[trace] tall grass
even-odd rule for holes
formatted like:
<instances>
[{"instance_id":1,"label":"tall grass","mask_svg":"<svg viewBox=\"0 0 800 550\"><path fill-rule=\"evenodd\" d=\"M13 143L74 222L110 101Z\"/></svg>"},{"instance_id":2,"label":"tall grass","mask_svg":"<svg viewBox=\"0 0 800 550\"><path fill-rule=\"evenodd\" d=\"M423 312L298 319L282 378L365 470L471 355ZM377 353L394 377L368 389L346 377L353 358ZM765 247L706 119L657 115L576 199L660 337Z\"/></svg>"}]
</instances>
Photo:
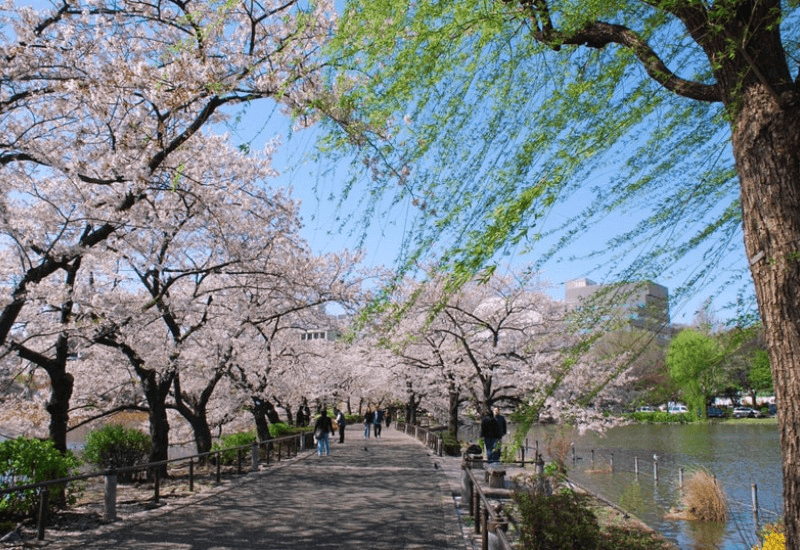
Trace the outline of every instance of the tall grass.
<instances>
[{"instance_id":1,"label":"tall grass","mask_svg":"<svg viewBox=\"0 0 800 550\"><path fill-rule=\"evenodd\" d=\"M682 501L687 512L699 520L707 521L724 522L727 518L728 506L727 499L719 483L714 476L704 470L698 470L687 481Z\"/></svg>"}]
</instances>

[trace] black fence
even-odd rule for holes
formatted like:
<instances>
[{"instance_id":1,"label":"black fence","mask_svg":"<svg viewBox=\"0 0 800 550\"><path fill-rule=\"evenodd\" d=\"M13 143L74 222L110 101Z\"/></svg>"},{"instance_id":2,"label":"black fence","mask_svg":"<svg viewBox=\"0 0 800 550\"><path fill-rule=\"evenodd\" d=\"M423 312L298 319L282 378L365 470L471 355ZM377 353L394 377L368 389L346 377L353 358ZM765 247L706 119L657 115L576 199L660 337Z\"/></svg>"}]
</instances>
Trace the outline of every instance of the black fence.
<instances>
[{"instance_id":1,"label":"black fence","mask_svg":"<svg viewBox=\"0 0 800 550\"><path fill-rule=\"evenodd\" d=\"M117 480L118 474L142 471L154 472L154 487L153 502L158 503L160 499L160 466L175 467L187 465L189 473L189 492L194 491L195 473L195 465L211 460L215 469L216 483L221 482L223 454L236 453L236 472L239 476L245 472L245 463L248 471L257 471L263 460L268 465L274 460L279 461L295 457L300 452L313 448L313 434L309 432L240 446L218 449L208 452L183 457L122 468L93 472L65 478L59 478L37 483L21 485L0 489L0 498L6 495L33 490L39 492L39 502L37 518L37 540L44 540L49 508L49 498L50 488L55 485L65 485L75 482L104 476L103 493L104 512L103 517L105 521L117 520L116 507Z\"/></svg>"}]
</instances>

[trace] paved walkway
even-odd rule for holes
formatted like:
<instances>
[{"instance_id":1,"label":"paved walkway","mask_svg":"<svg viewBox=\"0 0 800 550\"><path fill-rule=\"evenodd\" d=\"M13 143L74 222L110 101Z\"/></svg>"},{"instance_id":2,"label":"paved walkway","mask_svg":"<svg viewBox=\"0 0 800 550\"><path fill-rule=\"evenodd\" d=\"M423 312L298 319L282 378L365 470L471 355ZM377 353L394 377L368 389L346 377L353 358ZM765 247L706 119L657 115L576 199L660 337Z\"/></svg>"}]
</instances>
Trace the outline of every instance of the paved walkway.
<instances>
[{"instance_id":1,"label":"paved walkway","mask_svg":"<svg viewBox=\"0 0 800 550\"><path fill-rule=\"evenodd\" d=\"M330 456L318 457L316 453L307 452L280 467L271 467L246 475L226 489L159 514L146 516L136 522L128 521L80 543L62 548L138 550L174 549L178 550L333 549L407 550L443 548L462 550L470 547L462 535L453 496L460 477L457 458L439 458L412 437L390 428L383 430L382 439L364 439L361 425L348 427L346 443L333 439Z\"/></svg>"}]
</instances>

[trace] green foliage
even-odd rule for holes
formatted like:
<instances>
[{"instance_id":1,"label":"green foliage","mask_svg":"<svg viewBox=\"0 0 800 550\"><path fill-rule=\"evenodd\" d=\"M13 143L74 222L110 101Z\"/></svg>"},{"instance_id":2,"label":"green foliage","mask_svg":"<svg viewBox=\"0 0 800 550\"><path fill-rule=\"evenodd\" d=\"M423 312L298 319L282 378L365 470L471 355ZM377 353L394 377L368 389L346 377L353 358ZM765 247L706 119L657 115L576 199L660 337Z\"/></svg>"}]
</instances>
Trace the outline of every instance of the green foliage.
<instances>
[{"instance_id":1,"label":"green foliage","mask_svg":"<svg viewBox=\"0 0 800 550\"><path fill-rule=\"evenodd\" d=\"M690 409L703 418L706 418L706 406L712 396L722 389L724 382L720 366L724 356L722 347L711 337L692 329L687 329L680 332L671 342L667 355L666 361L671 379L680 387Z\"/></svg>"},{"instance_id":2,"label":"green foliage","mask_svg":"<svg viewBox=\"0 0 800 550\"><path fill-rule=\"evenodd\" d=\"M79 461L71 452L63 456L54 446L52 441L21 437L0 442L0 487L7 488L19 485L31 484L59 478L69 477L76 474ZM0 500L0 512L16 516L27 516L35 514L39 499L39 490L31 489L3 496ZM68 501L73 500L75 487L71 484L66 486ZM64 485L53 485L48 488L52 495L65 489Z\"/></svg>"},{"instance_id":3,"label":"green foliage","mask_svg":"<svg viewBox=\"0 0 800 550\"><path fill-rule=\"evenodd\" d=\"M600 528L596 517L587 504L588 497L571 492L562 492L553 495L522 493L514 493L514 499L520 511L521 521L520 535L522 546L525 550L577 550L597 548L600 538Z\"/></svg>"},{"instance_id":4,"label":"green foliage","mask_svg":"<svg viewBox=\"0 0 800 550\"><path fill-rule=\"evenodd\" d=\"M304 431L295 426L290 425L286 423L271 423L269 426L269 432L271 437L276 438L294 434Z\"/></svg>"},{"instance_id":5,"label":"green foliage","mask_svg":"<svg viewBox=\"0 0 800 550\"><path fill-rule=\"evenodd\" d=\"M238 464L239 447L248 446L257 440L257 435L252 431L248 432L243 432L226 435L221 437L220 441L214 443L211 450L214 453L220 450L220 460L221 464L230 465ZM247 452L245 449L241 452ZM270 428L273 428L271 423Z\"/></svg>"},{"instance_id":6,"label":"green foliage","mask_svg":"<svg viewBox=\"0 0 800 550\"><path fill-rule=\"evenodd\" d=\"M690 423L696 421L698 417L694 412L673 414L663 411L655 411L653 412L638 412L630 413L628 417L638 422L647 423Z\"/></svg>"},{"instance_id":7,"label":"green foliage","mask_svg":"<svg viewBox=\"0 0 800 550\"><path fill-rule=\"evenodd\" d=\"M454 456L456 457L461 455L461 446L459 441L454 437L452 433L448 432L443 432L442 436L444 452L447 456Z\"/></svg>"},{"instance_id":8,"label":"green foliage","mask_svg":"<svg viewBox=\"0 0 800 550\"><path fill-rule=\"evenodd\" d=\"M87 436L83 454L84 460L88 463L103 469L117 469L146 464L152 445L150 437L142 431L117 424L109 424L99 429L91 431ZM129 481L135 477L136 472L123 472L119 474L120 481Z\"/></svg>"}]
</instances>

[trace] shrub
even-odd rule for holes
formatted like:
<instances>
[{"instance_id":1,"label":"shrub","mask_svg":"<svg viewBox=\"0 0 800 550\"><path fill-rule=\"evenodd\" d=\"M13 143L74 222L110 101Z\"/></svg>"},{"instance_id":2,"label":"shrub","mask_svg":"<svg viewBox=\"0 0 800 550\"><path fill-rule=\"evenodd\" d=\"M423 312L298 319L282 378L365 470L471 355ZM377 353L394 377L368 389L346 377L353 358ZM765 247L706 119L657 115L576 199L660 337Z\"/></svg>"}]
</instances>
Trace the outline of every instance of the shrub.
<instances>
[{"instance_id":1,"label":"shrub","mask_svg":"<svg viewBox=\"0 0 800 550\"><path fill-rule=\"evenodd\" d=\"M696 421L696 416L692 413L681 413L675 414L664 411L655 411L653 412L635 412L630 414L629 417L637 422L650 423L690 423Z\"/></svg>"},{"instance_id":2,"label":"shrub","mask_svg":"<svg viewBox=\"0 0 800 550\"><path fill-rule=\"evenodd\" d=\"M596 516L588 507L586 496L569 491L551 495L524 493L514 493L514 499L518 506L521 518L520 538L524 550L587 550L597 548L600 540L600 530Z\"/></svg>"},{"instance_id":3,"label":"shrub","mask_svg":"<svg viewBox=\"0 0 800 550\"><path fill-rule=\"evenodd\" d=\"M461 452L461 446L459 441L454 437L452 433L448 432L443 432L442 436L444 452L447 456L460 456Z\"/></svg>"},{"instance_id":4,"label":"shrub","mask_svg":"<svg viewBox=\"0 0 800 550\"><path fill-rule=\"evenodd\" d=\"M271 437L276 438L284 436L293 434L301 431L296 428L285 423L270 423L269 428L269 432Z\"/></svg>"},{"instance_id":5,"label":"shrub","mask_svg":"<svg viewBox=\"0 0 800 550\"><path fill-rule=\"evenodd\" d=\"M84 457L87 462L104 469L119 469L143 465L147 463L152 443L150 437L142 431L117 424L109 424L88 434L84 450ZM129 471L118 473L119 480L123 482L132 480L139 472Z\"/></svg>"},{"instance_id":6,"label":"shrub","mask_svg":"<svg viewBox=\"0 0 800 550\"><path fill-rule=\"evenodd\" d=\"M52 441L21 437L0 442L0 487L9 488L18 485L31 484L58 478L69 477L77 473L79 462L70 451L64 456L56 449ZM39 499L38 490L31 489L3 496L0 500L0 511L13 516L30 516L35 515ZM66 489L68 502L74 501L76 487L70 483L67 487L63 485L55 485L48 487L51 494L59 493Z\"/></svg>"},{"instance_id":7,"label":"shrub","mask_svg":"<svg viewBox=\"0 0 800 550\"><path fill-rule=\"evenodd\" d=\"M561 434L555 435L549 438L546 443L546 452L558 466L560 473L566 473L567 469L566 465L568 460L572 445L569 436L563 432Z\"/></svg>"},{"instance_id":8,"label":"shrub","mask_svg":"<svg viewBox=\"0 0 800 550\"><path fill-rule=\"evenodd\" d=\"M220 460L222 464L230 465L238 463L239 450L237 448L242 446L249 445L257 440L255 433L251 431L231 434L222 437L219 441L214 443L211 450L212 452L221 451L220 456ZM272 423L269 428L272 428Z\"/></svg>"},{"instance_id":9,"label":"shrub","mask_svg":"<svg viewBox=\"0 0 800 550\"><path fill-rule=\"evenodd\" d=\"M616 526L608 526L603 530L598 550L667 550L673 548L671 544L664 540L655 533L642 531Z\"/></svg>"},{"instance_id":10,"label":"shrub","mask_svg":"<svg viewBox=\"0 0 800 550\"><path fill-rule=\"evenodd\" d=\"M782 523L767 524L762 528L759 536L763 541L763 545L757 545L752 548L752 550L785 550L786 547L785 542L784 527Z\"/></svg>"},{"instance_id":11,"label":"shrub","mask_svg":"<svg viewBox=\"0 0 800 550\"><path fill-rule=\"evenodd\" d=\"M727 517L727 501L724 492L716 479L705 470L699 470L692 475L687 482L685 492L682 500L686 510L696 518L705 521L725 522Z\"/></svg>"}]
</instances>

